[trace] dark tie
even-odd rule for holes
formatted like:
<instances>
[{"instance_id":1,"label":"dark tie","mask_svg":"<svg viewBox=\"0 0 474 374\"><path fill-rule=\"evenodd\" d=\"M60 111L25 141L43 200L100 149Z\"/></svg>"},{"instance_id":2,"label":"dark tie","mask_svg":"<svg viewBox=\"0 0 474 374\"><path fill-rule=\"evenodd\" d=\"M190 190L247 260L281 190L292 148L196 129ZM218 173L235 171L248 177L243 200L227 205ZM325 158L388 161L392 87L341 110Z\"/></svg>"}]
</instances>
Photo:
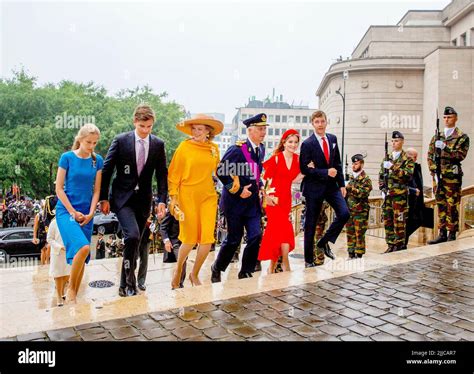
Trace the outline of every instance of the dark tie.
<instances>
[{"instance_id":1,"label":"dark tie","mask_svg":"<svg viewBox=\"0 0 474 374\"><path fill-rule=\"evenodd\" d=\"M259 147L258 145L255 149L256 159L258 163L260 159L260 152Z\"/></svg>"},{"instance_id":2,"label":"dark tie","mask_svg":"<svg viewBox=\"0 0 474 374\"><path fill-rule=\"evenodd\" d=\"M323 149L326 160L329 165L329 149L328 144L326 140L326 137L322 137L323 145Z\"/></svg>"}]
</instances>

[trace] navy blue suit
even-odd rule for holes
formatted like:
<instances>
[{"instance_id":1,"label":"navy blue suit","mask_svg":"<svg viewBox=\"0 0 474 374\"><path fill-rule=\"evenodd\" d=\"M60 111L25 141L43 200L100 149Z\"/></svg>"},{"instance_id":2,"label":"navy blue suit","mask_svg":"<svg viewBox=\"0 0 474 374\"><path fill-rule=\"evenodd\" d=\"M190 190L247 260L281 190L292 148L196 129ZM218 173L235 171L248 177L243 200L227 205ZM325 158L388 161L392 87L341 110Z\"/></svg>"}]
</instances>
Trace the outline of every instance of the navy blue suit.
<instances>
[{"instance_id":1,"label":"navy blue suit","mask_svg":"<svg viewBox=\"0 0 474 374\"><path fill-rule=\"evenodd\" d=\"M243 253L241 273L250 273L254 272L257 260L260 243L262 235L261 228L261 208L259 196L259 191L262 184L261 180L257 180L250 171L247 161L242 151L241 146L233 145L227 150L217 168L217 175L223 185L222 195L220 202L220 208L223 212L227 222L228 234L222 245L214 264L215 269L221 271L225 271L232 259L234 254L241 242L245 229L247 233L247 244ZM248 139L245 144L249 147L251 158L257 163L260 173L262 170L262 165L265 150L262 144L259 147L260 158L258 159ZM240 188L236 192L231 193L233 182L231 175L239 175ZM243 188L247 185L251 185L249 190L253 194L246 199L240 198Z\"/></svg>"},{"instance_id":2,"label":"navy blue suit","mask_svg":"<svg viewBox=\"0 0 474 374\"><path fill-rule=\"evenodd\" d=\"M134 289L136 285L135 271L137 260L140 240L143 234L146 222L151 210L152 196L152 178L154 173L156 177L158 190L158 203L167 203L167 172L164 142L154 135L150 135L148 158L139 177L136 163L135 138L134 130L126 133L120 134L115 137L108 151L103 167L100 200L110 200L111 211L116 214L123 231L125 247L124 249L120 287ZM109 198L109 185L114 172L117 172L112 184Z\"/></svg>"},{"instance_id":3,"label":"navy blue suit","mask_svg":"<svg viewBox=\"0 0 474 374\"><path fill-rule=\"evenodd\" d=\"M345 187L343 175L341 159L336 136L332 134L326 134L328 145L330 152L329 162L327 162L323 151L314 133L302 143L300 157L300 167L301 171L305 176L301 186L306 205L306 211L304 233L304 242L305 262L310 263L314 262L314 257L313 253L316 224L324 199L334 209L336 217L321 240L321 245L329 241L334 243L349 218L349 210L340 190L340 187ZM333 178L328 175L328 169L335 168L338 174ZM316 168L310 168L307 166L312 161Z\"/></svg>"}]
</instances>

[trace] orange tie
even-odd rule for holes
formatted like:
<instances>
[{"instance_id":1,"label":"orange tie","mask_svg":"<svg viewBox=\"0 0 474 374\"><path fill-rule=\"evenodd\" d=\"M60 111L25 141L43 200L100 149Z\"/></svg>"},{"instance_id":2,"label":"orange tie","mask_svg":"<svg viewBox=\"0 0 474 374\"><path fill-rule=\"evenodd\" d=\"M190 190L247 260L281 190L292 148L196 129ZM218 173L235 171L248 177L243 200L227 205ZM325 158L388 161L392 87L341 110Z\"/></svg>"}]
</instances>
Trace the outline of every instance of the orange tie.
<instances>
[{"instance_id":1,"label":"orange tie","mask_svg":"<svg viewBox=\"0 0 474 374\"><path fill-rule=\"evenodd\" d=\"M328 144L326 140L326 137L322 137L323 145L323 149L326 160L329 165L329 149Z\"/></svg>"}]
</instances>

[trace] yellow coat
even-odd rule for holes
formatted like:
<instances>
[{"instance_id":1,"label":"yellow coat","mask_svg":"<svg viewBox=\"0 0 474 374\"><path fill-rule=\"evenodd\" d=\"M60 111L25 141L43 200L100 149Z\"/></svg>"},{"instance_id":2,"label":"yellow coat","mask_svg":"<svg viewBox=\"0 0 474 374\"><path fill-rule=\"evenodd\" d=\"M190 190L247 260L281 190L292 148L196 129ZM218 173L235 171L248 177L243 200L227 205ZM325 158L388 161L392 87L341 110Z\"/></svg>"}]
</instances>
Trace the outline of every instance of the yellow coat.
<instances>
[{"instance_id":1,"label":"yellow coat","mask_svg":"<svg viewBox=\"0 0 474 374\"><path fill-rule=\"evenodd\" d=\"M189 139L182 142L175 151L168 170L168 187L170 196L178 195L178 203L181 210L184 214L184 220L180 221L180 230L179 239L185 244L210 244L215 242L215 228L217 209L217 193L215 189L213 177L220 159L218 147L214 142L199 143Z\"/></svg>"}]
</instances>

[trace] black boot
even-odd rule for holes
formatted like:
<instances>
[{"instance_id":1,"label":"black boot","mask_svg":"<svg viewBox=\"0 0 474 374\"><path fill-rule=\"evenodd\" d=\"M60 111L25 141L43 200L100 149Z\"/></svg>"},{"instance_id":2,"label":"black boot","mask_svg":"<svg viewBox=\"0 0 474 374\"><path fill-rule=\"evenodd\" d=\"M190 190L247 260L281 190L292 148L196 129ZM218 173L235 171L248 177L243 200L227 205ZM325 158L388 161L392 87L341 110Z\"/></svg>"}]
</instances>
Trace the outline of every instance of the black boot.
<instances>
[{"instance_id":1,"label":"black boot","mask_svg":"<svg viewBox=\"0 0 474 374\"><path fill-rule=\"evenodd\" d=\"M450 231L448 237L447 241L448 239L448 241L452 241L456 240L456 232Z\"/></svg>"},{"instance_id":2,"label":"black boot","mask_svg":"<svg viewBox=\"0 0 474 374\"><path fill-rule=\"evenodd\" d=\"M427 242L429 245L443 243L443 242L447 242L448 238L447 237L447 233L446 229L441 229L439 232L439 236L436 238Z\"/></svg>"}]
</instances>

